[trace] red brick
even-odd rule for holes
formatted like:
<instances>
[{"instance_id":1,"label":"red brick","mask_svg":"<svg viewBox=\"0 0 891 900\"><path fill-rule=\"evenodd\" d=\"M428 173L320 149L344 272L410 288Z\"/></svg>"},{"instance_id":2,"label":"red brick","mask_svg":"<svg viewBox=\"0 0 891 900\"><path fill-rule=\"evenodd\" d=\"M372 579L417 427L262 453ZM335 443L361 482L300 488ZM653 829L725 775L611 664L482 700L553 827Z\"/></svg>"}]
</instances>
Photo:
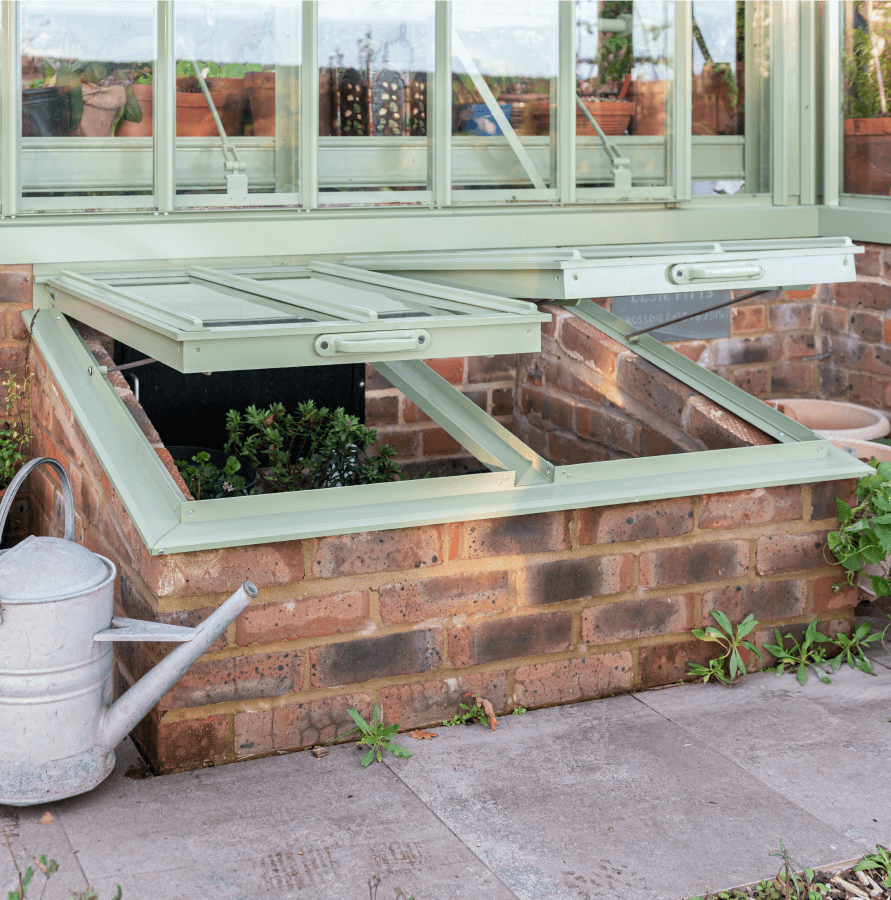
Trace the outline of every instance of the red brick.
<instances>
[{"instance_id":1,"label":"red brick","mask_svg":"<svg viewBox=\"0 0 891 900\"><path fill-rule=\"evenodd\" d=\"M160 597L233 592L246 580L252 581L259 589L271 585L284 584L301 580L304 574L303 557L299 540L279 543L199 551L161 556L151 556L143 547L141 574L152 591Z\"/></svg>"},{"instance_id":2,"label":"red brick","mask_svg":"<svg viewBox=\"0 0 891 900\"><path fill-rule=\"evenodd\" d=\"M891 343L891 320L886 313L884 320L884 343Z\"/></svg>"},{"instance_id":3,"label":"red brick","mask_svg":"<svg viewBox=\"0 0 891 900\"><path fill-rule=\"evenodd\" d=\"M151 605L138 593L139 600L134 601L133 595L138 592L134 585L130 585L130 600L124 603L127 616L156 622L184 627L196 627L206 620L216 609L208 607L196 610L183 610L165 613L151 612ZM147 642L146 646L156 655L160 657L168 654L181 645L177 643L163 642ZM227 645L227 636L225 630L210 646L206 652L210 653L224 649ZM133 615L130 609L138 606L140 600L143 605L142 609L148 611L148 615ZM121 592L122 600L125 600L127 592L125 585L127 581L123 575L121 581L122 590Z\"/></svg>"},{"instance_id":4,"label":"red brick","mask_svg":"<svg viewBox=\"0 0 891 900\"><path fill-rule=\"evenodd\" d=\"M837 304L849 307L856 307L883 310L891 308L891 286L872 282L859 281L851 283L839 283L834 285L833 297Z\"/></svg>"},{"instance_id":5,"label":"red brick","mask_svg":"<svg viewBox=\"0 0 891 900\"><path fill-rule=\"evenodd\" d=\"M579 540L582 545L595 545L616 542L648 540L660 537L680 536L693 530L693 507L691 498L674 498L617 507L583 508L580 513L580 529Z\"/></svg>"},{"instance_id":6,"label":"red brick","mask_svg":"<svg viewBox=\"0 0 891 900\"><path fill-rule=\"evenodd\" d=\"M560 332L560 343L566 351L578 357L584 362L603 375L610 377L615 376L617 358L626 349L580 319L563 320Z\"/></svg>"},{"instance_id":7,"label":"red brick","mask_svg":"<svg viewBox=\"0 0 891 900\"><path fill-rule=\"evenodd\" d=\"M714 624L710 614L714 609L722 612L736 625L750 613L760 622L789 618L804 614L807 600L807 582L800 580L774 582L761 582L757 584L722 588L704 592L702 599L702 617L703 627Z\"/></svg>"},{"instance_id":8,"label":"red brick","mask_svg":"<svg viewBox=\"0 0 891 900\"><path fill-rule=\"evenodd\" d=\"M554 512L466 522L465 531L466 538L465 557L475 558L511 554L524 554L569 549L571 545L569 530L569 514L565 512Z\"/></svg>"},{"instance_id":9,"label":"red brick","mask_svg":"<svg viewBox=\"0 0 891 900\"><path fill-rule=\"evenodd\" d=\"M731 309L731 328L733 334L762 331L766 328L766 312L763 304L745 307L735 307Z\"/></svg>"},{"instance_id":10,"label":"red brick","mask_svg":"<svg viewBox=\"0 0 891 900\"><path fill-rule=\"evenodd\" d=\"M818 531L805 534L771 535L760 538L757 543L757 556L756 571L760 576L822 567L829 564L828 557L824 557L823 550L826 544L826 531Z\"/></svg>"},{"instance_id":11,"label":"red brick","mask_svg":"<svg viewBox=\"0 0 891 900\"><path fill-rule=\"evenodd\" d=\"M462 667L521 657L558 652L569 649L571 641L572 614L568 612L554 612L501 619L453 628L449 632L449 656L453 666Z\"/></svg>"},{"instance_id":12,"label":"red brick","mask_svg":"<svg viewBox=\"0 0 891 900\"><path fill-rule=\"evenodd\" d=\"M366 424L370 427L376 427L383 424L397 424L399 420L399 407L400 397L396 395L366 396Z\"/></svg>"},{"instance_id":13,"label":"red brick","mask_svg":"<svg viewBox=\"0 0 891 900\"><path fill-rule=\"evenodd\" d=\"M783 486L722 493L703 496L699 520L699 528L722 529L800 519L802 515L801 489L799 485Z\"/></svg>"},{"instance_id":14,"label":"red brick","mask_svg":"<svg viewBox=\"0 0 891 900\"><path fill-rule=\"evenodd\" d=\"M300 749L324 744L355 728L355 723L347 712L353 707L367 722L372 718L373 704L371 693L357 692L338 696L307 700L275 708L273 715L272 740L274 748L278 751Z\"/></svg>"},{"instance_id":15,"label":"red brick","mask_svg":"<svg viewBox=\"0 0 891 900\"><path fill-rule=\"evenodd\" d=\"M547 445L540 449L534 444L527 442L532 449L554 462L555 465L569 465L602 461L610 458L606 449L598 444L580 439L574 435L564 432L554 432L547 436Z\"/></svg>"},{"instance_id":16,"label":"red brick","mask_svg":"<svg viewBox=\"0 0 891 900\"><path fill-rule=\"evenodd\" d=\"M688 664L692 661L706 666L715 653L714 645L698 640L690 640L639 648L639 661L640 686L643 690L662 685L669 684L684 680L691 680L688 670Z\"/></svg>"},{"instance_id":17,"label":"red brick","mask_svg":"<svg viewBox=\"0 0 891 900\"><path fill-rule=\"evenodd\" d=\"M18 305L26 307L32 306L33 292L32 266L28 265L5 265L0 268L0 303Z\"/></svg>"},{"instance_id":18,"label":"red brick","mask_svg":"<svg viewBox=\"0 0 891 900\"><path fill-rule=\"evenodd\" d=\"M782 294L785 298L793 300L801 300L812 299L816 297L818 292L818 285L812 285L802 290L787 290L782 292Z\"/></svg>"},{"instance_id":19,"label":"red brick","mask_svg":"<svg viewBox=\"0 0 891 900\"><path fill-rule=\"evenodd\" d=\"M687 431L690 437L702 442L707 449L723 449L771 444L776 442L755 427L703 397L697 397L692 400Z\"/></svg>"},{"instance_id":20,"label":"red brick","mask_svg":"<svg viewBox=\"0 0 891 900\"><path fill-rule=\"evenodd\" d=\"M545 379L549 390L562 392L575 400L590 403L601 403L604 399L602 394L590 383L584 378L585 372L577 374L571 369L568 361L564 359L557 360L552 358L544 359L545 367Z\"/></svg>"},{"instance_id":21,"label":"red brick","mask_svg":"<svg viewBox=\"0 0 891 900\"><path fill-rule=\"evenodd\" d=\"M631 654L626 652L586 657L582 659L560 660L546 663L517 667L515 675L515 699L518 704L525 707L543 706L577 700L591 699L629 690L631 686L632 668Z\"/></svg>"},{"instance_id":22,"label":"red brick","mask_svg":"<svg viewBox=\"0 0 891 900\"><path fill-rule=\"evenodd\" d=\"M236 619L236 642L240 645L295 640L303 637L345 633L366 627L369 623L370 592L366 590L349 591L309 596L288 600L252 604Z\"/></svg>"},{"instance_id":23,"label":"red brick","mask_svg":"<svg viewBox=\"0 0 891 900\"><path fill-rule=\"evenodd\" d=\"M849 318L850 331L864 341L868 343L881 343L884 339L884 327L885 319L883 313L867 312L853 312Z\"/></svg>"},{"instance_id":24,"label":"red brick","mask_svg":"<svg viewBox=\"0 0 891 900\"><path fill-rule=\"evenodd\" d=\"M320 538L312 567L312 576L321 578L412 569L440 564L442 560L441 529L437 526L386 531L364 532Z\"/></svg>"},{"instance_id":25,"label":"red brick","mask_svg":"<svg viewBox=\"0 0 891 900\"><path fill-rule=\"evenodd\" d=\"M578 559L555 560L528 567L526 571L526 604L531 605L544 605L587 597L602 596L621 592L630 588L633 569L633 557L629 554L620 556L593 557Z\"/></svg>"},{"instance_id":26,"label":"red brick","mask_svg":"<svg viewBox=\"0 0 891 900\"><path fill-rule=\"evenodd\" d=\"M768 323L772 331L784 331L805 329L809 330L813 329L814 315L814 304L792 304L786 303L772 306L768 309Z\"/></svg>"},{"instance_id":27,"label":"red brick","mask_svg":"<svg viewBox=\"0 0 891 900\"><path fill-rule=\"evenodd\" d=\"M811 485L811 501L812 507L811 520L818 520L830 518L838 520L838 510L836 499L840 498L851 506L856 503L855 491L856 483L852 478L846 480L815 483Z\"/></svg>"},{"instance_id":28,"label":"red brick","mask_svg":"<svg viewBox=\"0 0 891 900\"><path fill-rule=\"evenodd\" d=\"M425 413L414 403L406 397L402 397L400 400L402 408L402 421L407 424L412 424L431 421L430 417ZM418 435L420 432L412 432L412 434Z\"/></svg>"},{"instance_id":29,"label":"red brick","mask_svg":"<svg viewBox=\"0 0 891 900\"><path fill-rule=\"evenodd\" d=\"M464 379L465 357L452 358L435 359L425 361L430 368L450 383L454 385L461 385Z\"/></svg>"},{"instance_id":30,"label":"red brick","mask_svg":"<svg viewBox=\"0 0 891 900\"><path fill-rule=\"evenodd\" d=\"M378 442L372 446L372 452L379 452L381 445L387 445L392 447L398 460L414 459L419 453L421 431L402 428L388 427L384 426L377 429Z\"/></svg>"},{"instance_id":31,"label":"red brick","mask_svg":"<svg viewBox=\"0 0 891 900\"><path fill-rule=\"evenodd\" d=\"M882 274L882 269L881 252L879 248L867 247L862 253L855 256L855 268L857 276L878 276Z\"/></svg>"},{"instance_id":32,"label":"red brick","mask_svg":"<svg viewBox=\"0 0 891 900\"><path fill-rule=\"evenodd\" d=\"M160 701L159 706L162 710L213 704L233 700L242 700L276 696L301 690L303 678L304 652L299 649L216 660L203 660L193 664Z\"/></svg>"},{"instance_id":33,"label":"red brick","mask_svg":"<svg viewBox=\"0 0 891 900\"><path fill-rule=\"evenodd\" d=\"M769 392L770 370L762 367L756 367L737 370L732 373L732 380L735 385L755 396L761 396Z\"/></svg>"},{"instance_id":34,"label":"red brick","mask_svg":"<svg viewBox=\"0 0 891 900\"><path fill-rule=\"evenodd\" d=\"M391 625L406 622L416 622L455 615L476 615L496 612L506 609L509 604L509 581L506 571L496 571L444 576L382 585L379 592L381 617L384 624Z\"/></svg>"},{"instance_id":35,"label":"red brick","mask_svg":"<svg viewBox=\"0 0 891 900\"><path fill-rule=\"evenodd\" d=\"M676 444L671 438L654 428L646 427L642 436L641 456L652 457L664 455L668 455L681 452L687 452L687 448Z\"/></svg>"},{"instance_id":36,"label":"red brick","mask_svg":"<svg viewBox=\"0 0 891 900\"><path fill-rule=\"evenodd\" d=\"M468 452L456 440L443 429L438 427L428 428L422 431L423 453L425 457L436 456L456 455Z\"/></svg>"},{"instance_id":37,"label":"red brick","mask_svg":"<svg viewBox=\"0 0 891 900\"><path fill-rule=\"evenodd\" d=\"M584 609L582 624L582 638L586 644L608 644L620 641L687 631L694 627L693 610L694 594L686 594L670 597L639 597Z\"/></svg>"},{"instance_id":38,"label":"red brick","mask_svg":"<svg viewBox=\"0 0 891 900\"><path fill-rule=\"evenodd\" d=\"M881 345L875 345L867 348L860 366L867 371L883 375L891 374L891 348Z\"/></svg>"},{"instance_id":39,"label":"red brick","mask_svg":"<svg viewBox=\"0 0 891 900\"><path fill-rule=\"evenodd\" d=\"M774 367L771 374L771 388L774 393L781 393L787 395L804 395L809 394L813 386L813 369L810 363L801 363L799 364L779 365Z\"/></svg>"},{"instance_id":40,"label":"red brick","mask_svg":"<svg viewBox=\"0 0 891 900\"><path fill-rule=\"evenodd\" d=\"M151 747L156 769L162 774L176 770L200 768L214 762L223 761L227 756L230 748L227 738L228 715L215 715L202 718L179 721L162 720L158 725Z\"/></svg>"},{"instance_id":41,"label":"red brick","mask_svg":"<svg viewBox=\"0 0 891 900\"><path fill-rule=\"evenodd\" d=\"M513 380L516 366L516 356L512 354L504 354L491 357L467 357L467 382L474 383Z\"/></svg>"},{"instance_id":42,"label":"red brick","mask_svg":"<svg viewBox=\"0 0 891 900\"><path fill-rule=\"evenodd\" d=\"M782 342L777 336L771 334L755 338L733 338L714 341L712 349L712 366L723 366L762 363L778 360L782 357Z\"/></svg>"},{"instance_id":43,"label":"red brick","mask_svg":"<svg viewBox=\"0 0 891 900\"><path fill-rule=\"evenodd\" d=\"M234 739L236 755L240 758L259 756L271 752L275 749L273 734L273 722L275 710L270 709L242 711L236 714L234 722Z\"/></svg>"},{"instance_id":44,"label":"red brick","mask_svg":"<svg viewBox=\"0 0 891 900\"><path fill-rule=\"evenodd\" d=\"M567 429L572 429L574 425L575 411L574 405L558 397L550 395L544 391L524 389L521 394L522 411L529 416L536 414L556 428Z\"/></svg>"},{"instance_id":45,"label":"red brick","mask_svg":"<svg viewBox=\"0 0 891 900\"><path fill-rule=\"evenodd\" d=\"M459 702L468 702L466 694L473 692L490 701L497 715L504 712L507 706L505 673L500 671L464 675L452 678L385 687L381 689L381 704L383 719L389 724L399 723L403 727L433 726L453 717L459 710Z\"/></svg>"},{"instance_id":46,"label":"red brick","mask_svg":"<svg viewBox=\"0 0 891 900\"><path fill-rule=\"evenodd\" d=\"M694 362L699 364L706 365L710 354L709 344L704 341L687 341L685 342L671 342L667 344L677 352Z\"/></svg>"},{"instance_id":47,"label":"red brick","mask_svg":"<svg viewBox=\"0 0 891 900\"><path fill-rule=\"evenodd\" d=\"M513 389L493 389L490 414L495 417L511 415L513 413L514 393Z\"/></svg>"},{"instance_id":48,"label":"red brick","mask_svg":"<svg viewBox=\"0 0 891 900\"><path fill-rule=\"evenodd\" d=\"M601 406L595 407L579 406L578 411L578 422L577 431L580 437L591 438L615 451L636 455L640 455L643 429L641 425L622 413Z\"/></svg>"},{"instance_id":49,"label":"red brick","mask_svg":"<svg viewBox=\"0 0 891 900\"><path fill-rule=\"evenodd\" d=\"M822 396L878 407L882 406L883 394L883 382L872 375L847 371L837 368L833 365L820 365L819 370L820 383L819 389Z\"/></svg>"},{"instance_id":50,"label":"red brick","mask_svg":"<svg viewBox=\"0 0 891 900\"><path fill-rule=\"evenodd\" d=\"M852 610L857 606L859 591L857 585L849 586L845 582L841 566L835 575L818 578L813 581L813 614L818 615L833 612ZM833 584L841 584L842 586L836 594Z\"/></svg>"},{"instance_id":51,"label":"red brick","mask_svg":"<svg viewBox=\"0 0 891 900\"><path fill-rule=\"evenodd\" d=\"M820 306L818 309L818 326L821 332L827 335L840 334L846 331L850 315L850 311L843 308Z\"/></svg>"},{"instance_id":52,"label":"red brick","mask_svg":"<svg viewBox=\"0 0 891 900\"><path fill-rule=\"evenodd\" d=\"M658 415L679 427L683 425L684 411L689 401L697 395L695 391L678 380L668 375L649 362L627 354L620 362L618 374L618 386Z\"/></svg>"},{"instance_id":53,"label":"red brick","mask_svg":"<svg viewBox=\"0 0 891 900\"><path fill-rule=\"evenodd\" d=\"M671 585L690 584L743 577L748 571L749 547L746 541L727 541L714 543L703 543L695 545L662 548L640 554L640 584L645 587L663 587Z\"/></svg>"},{"instance_id":54,"label":"red brick","mask_svg":"<svg viewBox=\"0 0 891 900\"><path fill-rule=\"evenodd\" d=\"M317 647L310 651L311 670L310 679L312 687L330 687L361 682L377 678L419 673L438 668L442 663L443 633L440 629L426 629L360 639Z\"/></svg>"}]
</instances>

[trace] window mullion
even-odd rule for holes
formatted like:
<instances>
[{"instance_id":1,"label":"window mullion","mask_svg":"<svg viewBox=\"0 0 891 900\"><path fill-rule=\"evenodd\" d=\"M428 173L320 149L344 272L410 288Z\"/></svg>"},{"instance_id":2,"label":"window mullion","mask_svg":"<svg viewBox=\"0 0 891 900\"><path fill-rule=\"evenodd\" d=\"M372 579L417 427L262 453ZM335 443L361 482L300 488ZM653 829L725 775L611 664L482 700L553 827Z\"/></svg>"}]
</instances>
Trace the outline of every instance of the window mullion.
<instances>
[{"instance_id":1,"label":"window mullion","mask_svg":"<svg viewBox=\"0 0 891 900\"><path fill-rule=\"evenodd\" d=\"M451 6L447 0L437 0L435 8L435 52L432 131L433 155L434 199L436 207L448 206L451 201L451 132L452 128L451 49Z\"/></svg>"},{"instance_id":2,"label":"window mullion","mask_svg":"<svg viewBox=\"0 0 891 900\"><path fill-rule=\"evenodd\" d=\"M559 65L557 89L556 133L557 145L557 183L559 200L563 204L575 203L576 197L576 128L576 58L575 47L576 9L574 3L561 3L559 10Z\"/></svg>"},{"instance_id":3,"label":"window mullion","mask_svg":"<svg viewBox=\"0 0 891 900\"><path fill-rule=\"evenodd\" d=\"M784 30L787 24L784 3L779 0L773 0L771 7L770 71L772 75L771 94L772 143L772 165L771 169L773 201L774 205L786 206L789 202L788 135L789 119L787 115L786 100L789 84L789 74L787 70L788 51L786 45Z\"/></svg>"},{"instance_id":4,"label":"window mullion","mask_svg":"<svg viewBox=\"0 0 891 900\"><path fill-rule=\"evenodd\" d=\"M175 10L173 3L162 0L157 4L156 33L157 37L157 59L153 79L154 90L153 99L153 136L155 187L156 200L159 212L166 215L175 208L175 150L176 128L175 83Z\"/></svg>"},{"instance_id":5,"label":"window mullion","mask_svg":"<svg viewBox=\"0 0 891 900\"><path fill-rule=\"evenodd\" d=\"M318 84L319 75L318 56L318 11L316 2L302 2L301 46L301 102L299 132L299 162L301 203L304 209L318 208L319 99Z\"/></svg>"},{"instance_id":6,"label":"window mullion","mask_svg":"<svg viewBox=\"0 0 891 900\"><path fill-rule=\"evenodd\" d=\"M19 210L20 192L21 138L21 66L19 62L19 28L18 3L5 0L0 5L0 25L2 29L2 45L0 49L0 84L7 86L0 100L0 168L0 217L15 216Z\"/></svg>"},{"instance_id":7,"label":"window mullion","mask_svg":"<svg viewBox=\"0 0 891 900\"><path fill-rule=\"evenodd\" d=\"M817 143L816 120L816 74L818 70L816 56L816 10L814 0L808 0L800 5L800 27L799 54L801 85L799 127L800 131L799 142L800 204L813 205L816 201L816 151Z\"/></svg>"},{"instance_id":8,"label":"window mullion","mask_svg":"<svg viewBox=\"0 0 891 900\"><path fill-rule=\"evenodd\" d=\"M840 61L841 53L840 3L836 2L822 3L823 21L823 64L824 68L823 91L823 169L822 174L823 204L829 206L839 206L841 163L841 83Z\"/></svg>"},{"instance_id":9,"label":"window mullion","mask_svg":"<svg viewBox=\"0 0 891 900\"><path fill-rule=\"evenodd\" d=\"M674 67L675 77L673 93L673 141L666 141L666 149L671 146L675 155L674 166L669 169L675 176L675 195L679 201L691 200L692 166L692 87L691 72L692 50L692 5L689 1L675 4L675 54Z\"/></svg>"}]
</instances>

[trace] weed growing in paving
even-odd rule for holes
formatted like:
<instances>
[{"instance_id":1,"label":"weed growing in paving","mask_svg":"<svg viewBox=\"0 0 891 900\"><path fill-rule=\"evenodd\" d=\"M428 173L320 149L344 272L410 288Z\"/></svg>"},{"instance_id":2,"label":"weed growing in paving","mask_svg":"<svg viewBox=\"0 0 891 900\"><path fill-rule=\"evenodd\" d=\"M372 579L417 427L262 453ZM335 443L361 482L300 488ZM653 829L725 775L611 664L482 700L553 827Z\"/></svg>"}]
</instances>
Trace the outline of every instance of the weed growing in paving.
<instances>
[{"instance_id":1,"label":"weed growing in paving","mask_svg":"<svg viewBox=\"0 0 891 900\"><path fill-rule=\"evenodd\" d=\"M365 768L375 759L382 762L382 750L401 758L408 758L412 756L411 752L398 744L392 743L392 739L399 729L399 725L384 726L378 705L374 709L371 724L367 723L356 709L349 709L348 713L353 720L357 727L334 739L327 744L333 743L357 732L362 736L356 741L357 747L367 744L371 748L361 761L361 768Z\"/></svg>"},{"instance_id":2,"label":"weed growing in paving","mask_svg":"<svg viewBox=\"0 0 891 900\"><path fill-rule=\"evenodd\" d=\"M854 868L853 871L876 871L883 879L882 883L884 887L891 888L891 851L882 845L877 844L876 853L865 856Z\"/></svg>"},{"instance_id":3,"label":"weed growing in paving","mask_svg":"<svg viewBox=\"0 0 891 900\"><path fill-rule=\"evenodd\" d=\"M822 668L827 662L825 652L818 644L833 643L832 639L817 631L817 620L813 619L808 626L800 643L792 634L787 633L784 638L792 643L788 649L784 646L779 629L775 629L776 644L764 644L765 648L777 659L776 674L780 675L787 670L796 672L797 681L802 685L806 683L808 675L808 669L812 668L820 681L827 684L831 681L824 673Z\"/></svg>"},{"instance_id":4,"label":"weed growing in paving","mask_svg":"<svg viewBox=\"0 0 891 900\"><path fill-rule=\"evenodd\" d=\"M474 698L473 704L459 703L460 711L450 719L442 722L444 726L450 727L462 724L471 724L476 721L484 725L488 724L493 731L496 725L493 703L472 692L465 696Z\"/></svg>"},{"instance_id":5,"label":"weed growing in paving","mask_svg":"<svg viewBox=\"0 0 891 900\"><path fill-rule=\"evenodd\" d=\"M694 636L703 641L716 642L724 649L724 653L709 661L708 667L694 662L689 663L689 671L707 683L713 676L725 684L732 684L748 671L740 653L740 648L747 649L761 658L761 652L749 641L743 640L757 625L753 615L749 614L740 624L734 627L725 614L715 609L711 614L720 627L707 626L705 630L693 629Z\"/></svg>"}]
</instances>

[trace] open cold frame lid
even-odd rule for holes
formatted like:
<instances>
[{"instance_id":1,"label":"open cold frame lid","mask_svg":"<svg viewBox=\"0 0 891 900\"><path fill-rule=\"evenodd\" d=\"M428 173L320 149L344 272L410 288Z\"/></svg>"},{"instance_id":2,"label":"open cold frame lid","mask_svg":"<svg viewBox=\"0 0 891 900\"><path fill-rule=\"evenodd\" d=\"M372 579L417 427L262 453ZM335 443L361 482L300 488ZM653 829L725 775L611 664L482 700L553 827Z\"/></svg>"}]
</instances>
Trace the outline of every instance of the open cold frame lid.
<instances>
[{"instance_id":1,"label":"open cold frame lid","mask_svg":"<svg viewBox=\"0 0 891 900\"><path fill-rule=\"evenodd\" d=\"M188 268L163 271L140 270L86 275L65 270L45 280L53 307L184 373L406 360L540 351L540 324L551 319L532 303L321 262L303 266Z\"/></svg>"},{"instance_id":2,"label":"open cold frame lid","mask_svg":"<svg viewBox=\"0 0 891 900\"><path fill-rule=\"evenodd\" d=\"M512 296L571 304L579 299L716 289L747 289L762 290L855 280L854 254L864 252L847 237L820 238L574 247L368 255L346 257L347 264L383 272L408 273L422 280Z\"/></svg>"}]
</instances>

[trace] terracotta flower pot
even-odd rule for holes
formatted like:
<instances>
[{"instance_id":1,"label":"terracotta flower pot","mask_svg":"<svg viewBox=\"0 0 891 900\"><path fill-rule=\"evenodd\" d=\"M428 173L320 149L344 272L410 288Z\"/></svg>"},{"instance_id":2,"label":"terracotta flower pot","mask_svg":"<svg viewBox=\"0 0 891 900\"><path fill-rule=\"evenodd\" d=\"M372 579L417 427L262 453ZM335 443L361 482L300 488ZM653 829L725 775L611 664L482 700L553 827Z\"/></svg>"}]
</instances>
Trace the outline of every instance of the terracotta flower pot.
<instances>
[{"instance_id":1,"label":"terracotta flower pot","mask_svg":"<svg viewBox=\"0 0 891 900\"><path fill-rule=\"evenodd\" d=\"M829 439L858 440L867 441L887 435L891 429L891 424L886 416L882 413L864 406L838 401L797 398L772 400L768 402L784 414Z\"/></svg>"},{"instance_id":2,"label":"terracotta flower pot","mask_svg":"<svg viewBox=\"0 0 891 900\"><path fill-rule=\"evenodd\" d=\"M125 119L121 120L115 132L116 136L127 137L150 137L153 133L153 87L149 84L131 84L131 88L141 111L142 117L140 122L133 122Z\"/></svg>"},{"instance_id":3,"label":"terracotta flower pot","mask_svg":"<svg viewBox=\"0 0 891 900\"><path fill-rule=\"evenodd\" d=\"M582 98L584 104L604 133L610 136L617 136L625 133L635 113L635 104L627 100L599 99L595 98ZM576 135L596 135L595 131L588 119L581 110L576 108Z\"/></svg>"},{"instance_id":4,"label":"terracotta flower pot","mask_svg":"<svg viewBox=\"0 0 891 900\"><path fill-rule=\"evenodd\" d=\"M71 133L77 136L106 137L111 134L112 124L119 111L126 104L126 90L123 84L104 86L83 84L81 88L83 100L83 112L79 124Z\"/></svg>"},{"instance_id":5,"label":"terracotta flower pot","mask_svg":"<svg viewBox=\"0 0 891 900\"><path fill-rule=\"evenodd\" d=\"M226 116L221 115L226 133L231 136L243 134L243 121L248 101L246 84L244 77L215 77L207 79L207 85L212 94L221 93L226 94Z\"/></svg>"},{"instance_id":6,"label":"terracotta flower pot","mask_svg":"<svg viewBox=\"0 0 891 900\"><path fill-rule=\"evenodd\" d=\"M253 123L253 134L259 136L274 136L276 127L275 122L275 72L248 72L244 79L248 96Z\"/></svg>"},{"instance_id":7,"label":"terracotta flower pot","mask_svg":"<svg viewBox=\"0 0 891 900\"><path fill-rule=\"evenodd\" d=\"M891 192L891 117L844 119L843 186L844 193L864 194L888 196Z\"/></svg>"},{"instance_id":8,"label":"terracotta flower pot","mask_svg":"<svg viewBox=\"0 0 891 900\"><path fill-rule=\"evenodd\" d=\"M197 137L218 136L218 132L212 113L205 97L198 84L197 78L177 78L176 109L176 137ZM235 117L227 104L227 93L211 91L211 99L219 115L226 134L232 134L235 126L234 121Z\"/></svg>"}]
</instances>

